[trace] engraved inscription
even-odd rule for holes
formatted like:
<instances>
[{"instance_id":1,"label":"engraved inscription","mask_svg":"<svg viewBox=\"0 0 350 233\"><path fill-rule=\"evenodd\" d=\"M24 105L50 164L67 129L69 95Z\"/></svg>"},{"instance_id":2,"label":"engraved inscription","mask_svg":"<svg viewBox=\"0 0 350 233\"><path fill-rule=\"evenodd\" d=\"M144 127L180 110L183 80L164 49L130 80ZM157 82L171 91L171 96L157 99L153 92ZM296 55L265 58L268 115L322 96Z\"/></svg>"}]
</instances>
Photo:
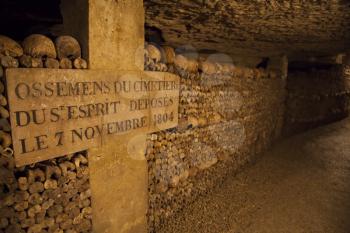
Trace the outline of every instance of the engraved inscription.
<instances>
[{"instance_id":1,"label":"engraved inscription","mask_svg":"<svg viewBox=\"0 0 350 233\"><path fill-rule=\"evenodd\" d=\"M9 69L6 74L8 90L13 142L17 167L20 166L52 158L77 151L100 146L106 137L130 133L145 132L152 132L176 127L178 116L179 80L177 76L168 73L142 72L118 73L109 71L56 70L37 69Z\"/></svg>"}]
</instances>

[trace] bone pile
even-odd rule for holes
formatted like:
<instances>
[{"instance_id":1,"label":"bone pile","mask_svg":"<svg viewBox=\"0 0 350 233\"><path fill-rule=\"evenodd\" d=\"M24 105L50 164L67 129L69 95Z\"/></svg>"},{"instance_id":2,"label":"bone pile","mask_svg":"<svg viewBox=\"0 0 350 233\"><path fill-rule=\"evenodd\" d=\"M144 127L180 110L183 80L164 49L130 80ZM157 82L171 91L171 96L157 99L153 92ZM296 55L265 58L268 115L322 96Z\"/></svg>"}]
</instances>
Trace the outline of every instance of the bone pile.
<instances>
[{"instance_id":1,"label":"bone pile","mask_svg":"<svg viewBox=\"0 0 350 233\"><path fill-rule=\"evenodd\" d=\"M61 36L56 38L54 42L49 38L43 35L37 34L32 34L24 39L21 45L7 36L0 35L0 48L2 52L0 54L1 65L6 68L16 68L20 67L27 68L37 68L70 69L74 68L77 69L87 69L87 63L81 56L81 48L77 40L70 36Z\"/></svg>"},{"instance_id":2,"label":"bone pile","mask_svg":"<svg viewBox=\"0 0 350 233\"><path fill-rule=\"evenodd\" d=\"M0 36L0 57L1 61L0 72L0 120L1 124L0 133L1 137L0 154L0 233L66 233L91 232L92 226L91 220L92 216L91 199L91 193L89 181L89 172L87 156L83 152L27 166L16 168L11 147L9 115L4 85L4 73L7 68L25 67L30 68L87 68L86 61L81 58L80 46L74 38L67 36L57 38L55 44L47 37L40 35L31 35L22 42L23 48L16 41L4 36Z\"/></svg>"},{"instance_id":3,"label":"bone pile","mask_svg":"<svg viewBox=\"0 0 350 233\"><path fill-rule=\"evenodd\" d=\"M91 193L89 185L88 162L84 154L79 153L58 159L36 164L32 166L18 168L14 168L14 162L12 157L8 155L1 155L1 195L0 224L1 231L6 233L15 232L42 233L46 232L50 233L77 232L91 232Z\"/></svg>"},{"instance_id":4,"label":"bone pile","mask_svg":"<svg viewBox=\"0 0 350 233\"><path fill-rule=\"evenodd\" d=\"M207 193L220 183L228 172L235 172L253 159L258 154L263 151L279 136L283 122L283 111L285 91L285 82L273 72L263 69L251 69L230 64L212 62L200 59L196 60L191 58L185 54L176 54L173 48L166 46L161 47L153 44L146 44L145 51L145 69L153 71L170 72L180 76L179 127L149 135L146 157L148 161L149 171L149 209L148 216L150 232L156 232L168 219L194 200L199 196Z\"/></svg>"}]
</instances>

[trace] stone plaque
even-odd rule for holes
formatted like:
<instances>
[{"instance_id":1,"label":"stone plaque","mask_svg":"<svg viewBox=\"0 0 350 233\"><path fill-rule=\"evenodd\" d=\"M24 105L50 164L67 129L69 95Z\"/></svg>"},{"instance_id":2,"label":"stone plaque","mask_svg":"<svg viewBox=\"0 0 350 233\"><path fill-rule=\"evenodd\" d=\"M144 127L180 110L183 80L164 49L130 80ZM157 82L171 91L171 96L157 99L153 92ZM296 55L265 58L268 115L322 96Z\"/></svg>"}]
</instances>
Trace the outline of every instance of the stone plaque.
<instances>
[{"instance_id":1,"label":"stone plaque","mask_svg":"<svg viewBox=\"0 0 350 233\"><path fill-rule=\"evenodd\" d=\"M175 75L169 73L149 72L122 72L110 71L35 69L8 69L6 75L14 151L17 167L41 161L103 145L106 140L111 140L111 137L146 131L151 132L177 127L178 119L179 87L179 78Z\"/></svg>"}]
</instances>

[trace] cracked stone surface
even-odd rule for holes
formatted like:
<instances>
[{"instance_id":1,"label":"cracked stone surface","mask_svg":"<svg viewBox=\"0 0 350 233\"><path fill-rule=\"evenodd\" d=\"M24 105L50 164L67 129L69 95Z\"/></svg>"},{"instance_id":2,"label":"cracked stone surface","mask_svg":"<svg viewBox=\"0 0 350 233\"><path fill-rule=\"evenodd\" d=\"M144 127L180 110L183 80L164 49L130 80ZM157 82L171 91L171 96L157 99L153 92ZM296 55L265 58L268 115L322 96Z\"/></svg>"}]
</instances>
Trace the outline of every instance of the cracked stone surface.
<instances>
[{"instance_id":1,"label":"cracked stone surface","mask_svg":"<svg viewBox=\"0 0 350 233\"><path fill-rule=\"evenodd\" d=\"M160 29L165 42L174 46L189 44L199 50L208 51L217 51L242 56L278 56L285 53L292 59L307 56L327 56L350 50L350 2L343 0L314 0L310 1L300 0L224 0L220 1L214 0L172 0L168 1L158 0L145 0L146 22L148 26Z\"/></svg>"}]
</instances>

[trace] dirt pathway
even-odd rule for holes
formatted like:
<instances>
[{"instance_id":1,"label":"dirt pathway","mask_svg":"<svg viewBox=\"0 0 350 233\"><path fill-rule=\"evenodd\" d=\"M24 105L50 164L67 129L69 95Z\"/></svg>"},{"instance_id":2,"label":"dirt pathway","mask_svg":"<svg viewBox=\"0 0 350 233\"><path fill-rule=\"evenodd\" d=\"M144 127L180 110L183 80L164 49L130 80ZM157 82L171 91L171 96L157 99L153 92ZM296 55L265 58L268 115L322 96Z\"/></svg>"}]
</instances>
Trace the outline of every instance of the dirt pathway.
<instances>
[{"instance_id":1,"label":"dirt pathway","mask_svg":"<svg viewBox=\"0 0 350 233\"><path fill-rule=\"evenodd\" d=\"M221 187L208 196L202 198L188 207L161 231L161 233L275 233L350 233L350 118L343 121L317 129L281 142L263 156L257 163L236 176L229 177Z\"/></svg>"}]
</instances>

